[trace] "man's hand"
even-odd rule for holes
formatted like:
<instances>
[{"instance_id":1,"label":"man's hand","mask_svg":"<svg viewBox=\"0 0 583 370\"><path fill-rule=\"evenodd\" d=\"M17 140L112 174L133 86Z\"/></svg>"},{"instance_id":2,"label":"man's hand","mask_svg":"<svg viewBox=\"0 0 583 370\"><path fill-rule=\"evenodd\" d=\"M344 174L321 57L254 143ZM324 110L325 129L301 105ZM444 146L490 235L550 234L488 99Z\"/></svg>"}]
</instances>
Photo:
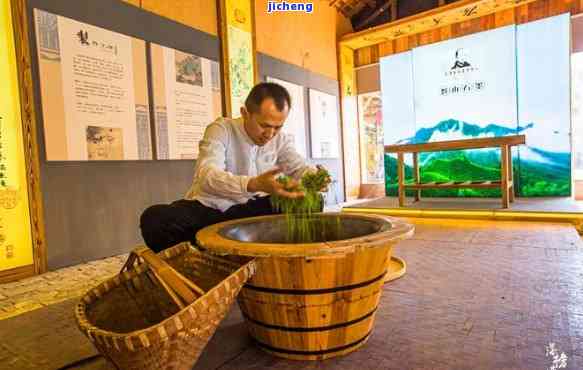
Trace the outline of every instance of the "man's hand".
<instances>
[{"instance_id":1,"label":"man's hand","mask_svg":"<svg viewBox=\"0 0 583 370\"><path fill-rule=\"evenodd\" d=\"M305 194L301 191L296 190L299 184L295 180L291 180L285 185L277 181L276 176L282 171L278 168L274 168L258 176L251 178L248 183L247 188L247 192L261 192L278 195L282 197L294 199L303 197Z\"/></svg>"},{"instance_id":2,"label":"man's hand","mask_svg":"<svg viewBox=\"0 0 583 370\"><path fill-rule=\"evenodd\" d=\"M326 179L323 186L319 191L322 192L328 192L328 188L332 180L330 176L328 175L326 178ZM323 165L316 165L316 167L318 170L322 170L328 172Z\"/></svg>"}]
</instances>

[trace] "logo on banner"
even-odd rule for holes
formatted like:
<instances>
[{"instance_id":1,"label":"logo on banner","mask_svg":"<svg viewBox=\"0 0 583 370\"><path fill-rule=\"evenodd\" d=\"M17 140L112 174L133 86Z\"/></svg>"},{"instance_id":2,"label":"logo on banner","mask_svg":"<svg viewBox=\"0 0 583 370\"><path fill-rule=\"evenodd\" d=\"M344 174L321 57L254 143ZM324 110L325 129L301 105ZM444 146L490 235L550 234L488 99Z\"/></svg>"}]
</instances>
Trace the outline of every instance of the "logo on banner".
<instances>
[{"instance_id":1,"label":"logo on banner","mask_svg":"<svg viewBox=\"0 0 583 370\"><path fill-rule=\"evenodd\" d=\"M464 54L464 49L457 49L455 53L455 62L451 69L452 70L464 68L471 67L471 64L467 61L465 53Z\"/></svg>"},{"instance_id":2,"label":"logo on banner","mask_svg":"<svg viewBox=\"0 0 583 370\"><path fill-rule=\"evenodd\" d=\"M451 67L445 72L446 76L456 76L478 71L480 69L471 63L470 64L470 59L471 59L467 50L463 48L460 48L455 51L453 60L449 64Z\"/></svg>"},{"instance_id":3,"label":"logo on banner","mask_svg":"<svg viewBox=\"0 0 583 370\"><path fill-rule=\"evenodd\" d=\"M457 95L466 95L482 91L486 86L485 82L476 78L476 74L479 72L479 68L472 61L467 49L459 48L454 51L453 58L449 62L445 68L444 74L449 84L440 87L440 95L444 96Z\"/></svg>"}]
</instances>

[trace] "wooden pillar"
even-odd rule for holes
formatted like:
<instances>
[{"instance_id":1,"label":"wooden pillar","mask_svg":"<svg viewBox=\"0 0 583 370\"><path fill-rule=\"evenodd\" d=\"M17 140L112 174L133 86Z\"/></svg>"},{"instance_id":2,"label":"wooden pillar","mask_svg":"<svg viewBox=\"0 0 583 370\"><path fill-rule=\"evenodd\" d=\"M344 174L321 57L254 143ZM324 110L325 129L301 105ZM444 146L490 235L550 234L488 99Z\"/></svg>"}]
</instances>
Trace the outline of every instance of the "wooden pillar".
<instances>
[{"instance_id":1,"label":"wooden pillar","mask_svg":"<svg viewBox=\"0 0 583 370\"><path fill-rule=\"evenodd\" d=\"M404 183L405 179L404 166L404 153L400 152L398 154L398 169L397 167L398 175L398 192L399 206L403 208L405 201L405 194Z\"/></svg>"},{"instance_id":2,"label":"wooden pillar","mask_svg":"<svg viewBox=\"0 0 583 370\"><path fill-rule=\"evenodd\" d=\"M501 185L500 187L502 195L502 208L509 208L509 181L508 183L509 177L508 172L509 152L508 145L501 145Z\"/></svg>"},{"instance_id":3,"label":"wooden pillar","mask_svg":"<svg viewBox=\"0 0 583 370\"><path fill-rule=\"evenodd\" d=\"M26 0L10 0L13 24L19 86L23 135L26 165L29 205L32 230L34 269L35 274L44 273L47 269L47 262L46 243L44 226L42 197L40 181L40 172L37 130L37 122L34 99L33 77L31 67L31 61L29 31Z\"/></svg>"},{"instance_id":4,"label":"wooden pillar","mask_svg":"<svg viewBox=\"0 0 583 370\"><path fill-rule=\"evenodd\" d=\"M508 146L508 162L507 169L508 173L509 191L509 202L514 202L515 198L515 192L513 171L512 152L512 146Z\"/></svg>"},{"instance_id":5,"label":"wooden pillar","mask_svg":"<svg viewBox=\"0 0 583 370\"><path fill-rule=\"evenodd\" d=\"M347 201L357 199L360 193L361 180L360 157L354 153L360 153L360 149L356 89L356 79L354 67L354 50L340 43L338 46L338 64L340 80L341 118L342 156L344 166L343 170L345 193L345 197Z\"/></svg>"},{"instance_id":6,"label":"wooden pillar","mask_svg":"<svg viewBox=\"0 0 583 370\"><path fill-rule=\"evenodd\" d=\"M414 182L417 184L421 183L420 182L420 178L418 160L419 153L415 152L412 153L413 157L413 170ZM415 201L419 201L420 199L421 190L417 189L415 192Z\"/></svg>"}]
</instances>

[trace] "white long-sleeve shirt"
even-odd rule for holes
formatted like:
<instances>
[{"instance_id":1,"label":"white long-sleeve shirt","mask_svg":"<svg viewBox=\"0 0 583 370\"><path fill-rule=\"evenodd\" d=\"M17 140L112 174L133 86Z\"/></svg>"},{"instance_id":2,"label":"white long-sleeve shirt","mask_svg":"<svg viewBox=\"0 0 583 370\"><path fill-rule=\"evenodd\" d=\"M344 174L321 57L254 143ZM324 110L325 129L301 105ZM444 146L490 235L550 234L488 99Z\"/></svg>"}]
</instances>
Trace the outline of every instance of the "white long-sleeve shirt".
<instances>
[{"instance_id":1,"label":"white long-sleeve shirt","mask_svg":"<svg viewBox=\"0 0 583 370\"><path fill-rule=\"evenodd\" d=\"M245 131L242 118L235 119L219 118L207 127L203 138L199 144L199 155L196 162L192 186L186 195L184 199L197 200L206 206L223 211L236 204L243 204L260 193L251 193L247 191L247 185L251 177L257 176L277 166L287 175L299 179L306 170L312 169L301 155L296 152L291 136L280 132L264 146L256 146Z\"/></svg>"}]
</instances>

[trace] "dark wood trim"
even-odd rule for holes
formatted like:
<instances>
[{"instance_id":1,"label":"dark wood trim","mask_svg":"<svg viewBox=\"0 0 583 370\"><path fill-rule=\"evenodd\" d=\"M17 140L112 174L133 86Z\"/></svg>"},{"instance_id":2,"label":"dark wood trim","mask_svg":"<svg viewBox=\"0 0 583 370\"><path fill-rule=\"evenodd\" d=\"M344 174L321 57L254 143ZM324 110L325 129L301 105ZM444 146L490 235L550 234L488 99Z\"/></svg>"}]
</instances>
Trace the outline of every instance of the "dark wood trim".
<instances>
[{"instance_id":1,"label":"dark wood trim","mask_svg":"<svg viewBox=\"0 0 583 370\"><path fill-rule=\"evenodd\" d=\"M33 276L35 275L35 265L28 265L11 269L2 271L0 271L0 284L18 280Z\"/></svg>"},{"instance_id":2,"label":"dark wood trim","mask_svg":"<svg viewBox=\"0 0 583 370\"><path fill-rule=\"evenodd\" d=\"M456 140L434 142L418 144L389 145L385 146L385 153L409 153L431 151L442 151L468 149L472 149L510 145L516 145L525 144L526 140L524 135L513 135L511 136L506 136L474 139Z\"/></svg>"},{"instance_id":3,"label":"dark wood trim","mask_svg":"<svg viewBox=\"0 0 583 370\"><path fill-rule=\"evenodd\" d=\"M226 4L226 0L216 0L217 16L218 27L217 28L220 44L220 59L221 57L220 67L222 74L222 90L221 92L223 96L223 111L226 116L231 116L231 111L232 107L230 91L230 77L229 57L228 50L227 29Z\"/></svg>"},{"instance_id":4,"label":"dark wood trim","mask_svg":"<svg viewBox=\"0 0 583 370\"><path fill-rule=\"evenodd\" d=\"M33 77L31 68L30 35L28 15L27 11L26 0L10 0L11 2L18 76L20 91L21 111L24 143L29 203L33 246L34 273L39 274L47 271L47 248L46 244L42 197L40 181L40 169L37 130L37 114L35 110Z\"/></svg>"},{"instance_id":5,"label":"dark wood trim","mask_svg":"<svg viewBox=\"0 0 583 370\"><path fill-rule=\"evenodd\" d=\"M250 1L251 14L251 18L252 50L253 50L252 54L253 62L254 84L258 84L261 80L259 75L259 71L257 53L256 33L255 20L255 1L248 0Z\"/></svg>"}]
</instances>

